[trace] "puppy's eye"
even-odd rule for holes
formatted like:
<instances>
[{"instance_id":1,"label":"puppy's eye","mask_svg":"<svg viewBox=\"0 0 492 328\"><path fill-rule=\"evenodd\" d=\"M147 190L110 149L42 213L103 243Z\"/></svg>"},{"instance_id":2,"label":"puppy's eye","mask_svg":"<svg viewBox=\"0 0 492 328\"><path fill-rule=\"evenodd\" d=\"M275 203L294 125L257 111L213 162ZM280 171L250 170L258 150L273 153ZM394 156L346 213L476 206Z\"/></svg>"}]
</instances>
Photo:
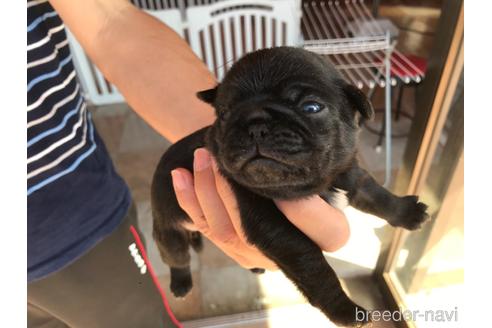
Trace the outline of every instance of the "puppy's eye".
<instances>
[{"instance_id":1,"label":"puppy's eye","mask_svg":"<svg viewBox=\"0 0 492 328\"><path fill-rule=\"evenodd\" d=\"M311 114L312 113L316 113L324 109L324 105L318 103L313 101L309 101L304 103L301 105L301 110L305 113Z\"/></svg>"}]
</instances>

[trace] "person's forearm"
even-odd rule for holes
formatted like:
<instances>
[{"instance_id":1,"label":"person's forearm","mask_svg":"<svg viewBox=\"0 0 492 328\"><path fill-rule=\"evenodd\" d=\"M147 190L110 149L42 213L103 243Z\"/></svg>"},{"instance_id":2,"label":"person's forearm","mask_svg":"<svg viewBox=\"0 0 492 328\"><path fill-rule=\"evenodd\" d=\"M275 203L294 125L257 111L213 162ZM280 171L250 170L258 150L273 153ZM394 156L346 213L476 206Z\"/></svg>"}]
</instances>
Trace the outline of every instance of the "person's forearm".
<instances>
[{"instance_id":1,"label":"person's forearm","mask_svg":"<svg viewBox=\"0 0 492 328\"><path fill-rule=\"evenodd\" d=\"M104 1L84 0L53 0L52 4L91 58L109 80L116 85L131 107L157 131L173 142L212 122L214 117L212 108L196 98L195 92L215 86L215 79L198 57L194 54L185 41L163 23L123 0L110 0Z\"/></svg>"}]
</instances>

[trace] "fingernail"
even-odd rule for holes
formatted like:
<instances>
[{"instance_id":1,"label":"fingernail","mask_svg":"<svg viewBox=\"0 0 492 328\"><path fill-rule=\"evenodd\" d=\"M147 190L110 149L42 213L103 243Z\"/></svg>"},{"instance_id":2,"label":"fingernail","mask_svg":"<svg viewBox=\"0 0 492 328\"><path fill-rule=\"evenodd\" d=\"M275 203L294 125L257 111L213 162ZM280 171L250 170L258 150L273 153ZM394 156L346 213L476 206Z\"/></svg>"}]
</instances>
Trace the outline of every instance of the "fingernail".
<instances>
[{"instance_id":1,"label":"fingernail","mask_svg":"<svg viewBox=\"0 0 492 328\"><path fill-rule=\"evenodd\" d=\"M188 188L188 184L185 177L184 177L182 173L177 170L173 170L172 172L171 170L172 179L174 187L178 190L184 190Z\"/></svg>"},{"instance_id":2,"label":"fingernail","mask_svg":"<svg viewBox=\"0 0 492 328\"><path fill-rule=\"evenodd\" d=\"M208 151L203 148L200 148L194 151L194 170L197 171L201 171L209 167L211 163L211 159L209 154Z\"/></svg>"}]
</instances>

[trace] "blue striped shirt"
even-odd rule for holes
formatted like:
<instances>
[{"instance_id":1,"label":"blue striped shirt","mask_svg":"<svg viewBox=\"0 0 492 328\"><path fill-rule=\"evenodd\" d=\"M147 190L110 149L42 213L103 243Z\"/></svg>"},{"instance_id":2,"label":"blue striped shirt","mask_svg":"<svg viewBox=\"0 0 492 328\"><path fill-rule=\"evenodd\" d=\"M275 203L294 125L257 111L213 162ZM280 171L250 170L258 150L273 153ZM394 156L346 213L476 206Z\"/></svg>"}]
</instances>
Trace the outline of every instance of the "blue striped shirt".
<instances>
[{"instance_id":1,"label":"blue striped shirt","mask_svg":"<svg viewBox=\"0 0 492 328\"><path fill-rule=\"evenodd\" d=\"M63 22L46 0L27 1L27 154L28 246L28 281L32 281L46 276L66 266L82 255L116 228L126 214L130 204L130 193L125 183L115 171L106 149L95 128L81 91L74 68Z\"/></svg>"}]
</instances>

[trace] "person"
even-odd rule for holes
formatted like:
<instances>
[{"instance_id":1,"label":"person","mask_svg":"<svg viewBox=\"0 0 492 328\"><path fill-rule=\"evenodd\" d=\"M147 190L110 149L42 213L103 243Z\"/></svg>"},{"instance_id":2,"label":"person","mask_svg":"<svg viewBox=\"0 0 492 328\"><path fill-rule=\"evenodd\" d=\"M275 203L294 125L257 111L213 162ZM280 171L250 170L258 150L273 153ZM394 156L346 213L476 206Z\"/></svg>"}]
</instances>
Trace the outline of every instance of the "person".
<instances>
[{"instance_id":1,"label":"person","mask_svg":"<svg viewBox=\"0 0 492 328\"><path fill-rule=\"evenodd\" d=\"M212 75L184 41L166 25L124 0L28 0L27 5L27 130L27 203L28 209L27 314L29 327L172 327L180 325L172 313L148 262L136 222L136 212L129 189L115 170L103 142L96 131L76 76L64 26L71 30L92 60L110 81L116 85L131 107L161 135L173 142L214 121L213 109L197 99L195 93L213 86L216 82ZM195 151L195 171L191 172L181 169L173 170L173 181L179 202L194 222L187 228L198 230L238 263L246 268L261 267L274 270L276 265L246 241L240 226L236 201L224 179L214 171L213 160L205 149ZM303 200L275 202L288 219L326 251L333 251L344 245L349 235L347 222L343 214L317 197Z\"/></svg>"}]
</instances>

